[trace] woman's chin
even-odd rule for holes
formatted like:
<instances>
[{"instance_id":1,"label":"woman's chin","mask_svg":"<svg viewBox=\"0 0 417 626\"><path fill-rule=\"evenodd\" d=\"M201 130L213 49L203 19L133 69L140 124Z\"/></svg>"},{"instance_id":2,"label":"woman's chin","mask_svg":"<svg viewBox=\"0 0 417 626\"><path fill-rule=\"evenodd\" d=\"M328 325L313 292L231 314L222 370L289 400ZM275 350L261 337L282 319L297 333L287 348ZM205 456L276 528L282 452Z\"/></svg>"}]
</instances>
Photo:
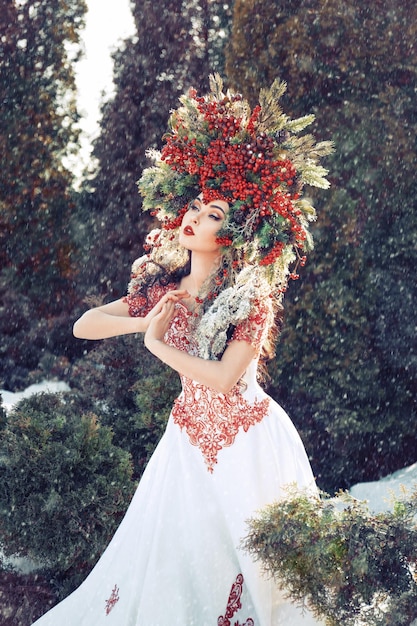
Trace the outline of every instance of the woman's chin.
<instances>
[{"instance_id":1,"label":"woman's chin","mask_svg":"<svg viewBox=\"0 0 417 626\"><path fill-rule=\"evenodd\" d=\"M191 251L192 247L190 240L190 237L182 234L181 232L179 235L178 241L180 245L184 248Z\"/></svg>"}]
</instances>

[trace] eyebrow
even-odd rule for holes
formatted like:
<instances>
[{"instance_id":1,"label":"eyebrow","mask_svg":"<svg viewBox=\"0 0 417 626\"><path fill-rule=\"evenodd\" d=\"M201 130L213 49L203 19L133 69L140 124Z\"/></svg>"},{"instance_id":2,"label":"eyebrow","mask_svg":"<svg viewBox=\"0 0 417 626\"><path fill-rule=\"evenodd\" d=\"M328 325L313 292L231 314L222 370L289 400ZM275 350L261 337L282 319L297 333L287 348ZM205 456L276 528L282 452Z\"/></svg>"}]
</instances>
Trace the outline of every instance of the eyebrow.
<instances>
[{"instance_id":1,"label":"eyebrow","mask_svg":"<svg viewBox=\"0 0 417 626\"><path fill-rule=\"evenodd\" d=\"M225 210L220 207L221 206L216 205L212 205L212 207L217 209L221 211L222 212L225 217L226 215ZM202 205L202 200L198 197L194 200L198 200Z\"/></svg>"}]
</instances>

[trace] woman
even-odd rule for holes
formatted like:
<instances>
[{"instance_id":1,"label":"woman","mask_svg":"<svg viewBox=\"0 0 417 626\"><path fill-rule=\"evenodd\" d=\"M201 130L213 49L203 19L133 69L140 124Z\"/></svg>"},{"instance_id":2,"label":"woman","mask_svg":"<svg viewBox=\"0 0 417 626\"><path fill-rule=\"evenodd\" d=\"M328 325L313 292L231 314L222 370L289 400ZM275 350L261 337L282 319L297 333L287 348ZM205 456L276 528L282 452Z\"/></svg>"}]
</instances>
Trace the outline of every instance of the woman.
<instances>
[{"instance_id":1,"label":"woman","mask_svg":"<svg viewBox=\"0 0 417 626\"><path fill-rule=\"evenodd\" d=\"M325 170L318 165L318 157L331 151L328 141L317 145L310 136L301 139L293 135L312 121L311 117L293 121L283 114L277 102L286 86L278 82L261 93L260 105L252 111L240 95L223 93L221 79L211 76L211 93L203 99L191 90L171 119L171 129L161 153L152 153L156 165L145 170L139 183L145 209L153 209L163 228L150 232L146 244L147 254L134 264L127 297L86 312L73 326L76 337L95 339L141 332L147 349L181 375L183 390L174 405L164 434L145 471L124 520L97 565L79 589L35 623L40 626L109 626L260 626L314 624L312 616L292 605L240 547L248 517L282 495L290 482L314 490L314 481L309 462L298 434L285 412L263 391L256 380L258 364L270 354L287 280L305 260L303 251L311 242L307 225L315 210L300 196L305 181L326 188Z\"/></svg>"}]
</instances>

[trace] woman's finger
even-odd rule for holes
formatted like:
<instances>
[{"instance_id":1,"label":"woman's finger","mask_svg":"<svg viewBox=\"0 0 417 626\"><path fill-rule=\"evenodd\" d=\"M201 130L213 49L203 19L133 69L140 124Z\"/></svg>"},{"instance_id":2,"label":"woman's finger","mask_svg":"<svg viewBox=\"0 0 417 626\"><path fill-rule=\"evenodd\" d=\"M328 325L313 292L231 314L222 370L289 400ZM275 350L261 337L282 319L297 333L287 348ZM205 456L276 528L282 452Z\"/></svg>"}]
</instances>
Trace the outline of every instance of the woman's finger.
<instances>
[{"instance_id":1,"label":"woman's finger","mask_svg":"<svg viewBox=\"0 0 417 626\"><path fill-rule=\"evenodd\" d=\"M168 300L165 304L164 302L163 311L166 314L164 315L169 315L174 312L175 308L175 302L171 301L173 300Z\"/></svg>"},{"instance_id":2,"label":"woman's finger","mask_svg":"<svg viewBox=\"0 0 417 626\"><path fill-rule=\"evenodd\" d=\"M177 301L185 297L189 296L189 295L188 291L184 290L174 290L176 291L171 291L166 293L163 299L169 300L173 300Z\"/></svg>"},{"instance_id":3,"label":"woman's finger","mask_svg":"<svg viewBox=\"0 0 417 626\"><path fill-rule=\"evenodd\" d=\"M160 310L155 316L156 319L162 319L168 317L174 310L175 305L174 302L170 301L165 301L167 302L161 302L161 305Z\"/></svg>"}]
</instances>

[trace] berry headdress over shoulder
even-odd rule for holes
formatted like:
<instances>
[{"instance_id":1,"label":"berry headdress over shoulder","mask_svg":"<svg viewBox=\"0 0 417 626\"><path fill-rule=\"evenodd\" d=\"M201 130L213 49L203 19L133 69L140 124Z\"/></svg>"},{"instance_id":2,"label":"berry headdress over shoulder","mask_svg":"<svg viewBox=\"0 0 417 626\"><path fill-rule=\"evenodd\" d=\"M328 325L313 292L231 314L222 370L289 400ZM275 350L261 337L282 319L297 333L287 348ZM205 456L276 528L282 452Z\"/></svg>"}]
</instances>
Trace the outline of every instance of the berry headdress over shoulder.
<instances>
[{"instance_id":1,"label":"berry headdress over shoulder","mask_svg":"<svg viewBox=\"0 0 417 626\"><path fill-rule=\"evenodd\" d=\"M293 120L283 113L278 101L286 90L286 83L276 80L269 89L260 90L259 105L252 109L241 95L223 91L223 84L219 75L210 76L210 93L202 98L192 89L180 98L181 106L172 112L169 124L170 131L163 137L165 143L160 153L152 150L149 154L155 165L144 170L138 184L142 196L144 210L152 210L162 225L161 232L147 241L151 249L174 237L191 200L202 192L204 202L221 199L229 203L229 211L217 238L225 253L235 259L233 263L241 269L246 265L256 265L267 279L272 289L284 290L289 275L296 278L298 265L305 263L305 252L313 246L308 223L315 219L315 208L301 195L306 184L326 189L330 185L326 179L327 171L319 164L320 158L332 151L332 143L327 141L317 143L311 134L299 135L315 119L313 114Z\"/></svg>"}]
</instances>

